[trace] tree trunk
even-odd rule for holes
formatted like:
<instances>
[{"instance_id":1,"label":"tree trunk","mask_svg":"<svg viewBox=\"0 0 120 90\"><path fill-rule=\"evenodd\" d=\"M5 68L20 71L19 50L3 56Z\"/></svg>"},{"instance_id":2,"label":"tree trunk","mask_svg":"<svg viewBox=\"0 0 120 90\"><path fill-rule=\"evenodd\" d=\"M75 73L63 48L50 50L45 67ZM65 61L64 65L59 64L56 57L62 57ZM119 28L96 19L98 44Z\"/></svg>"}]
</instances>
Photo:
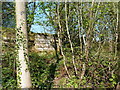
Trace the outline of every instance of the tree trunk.
<instances>
[{"instance_id":1,"label":"tree trunk","mask_svg":"<svg viewBox=\"0 0 120 90\"><path fill-rule=\"evenodd\" d=\"M118 23L118 43L117 46L118 44L117 48L118 46L118 51L120 51L120 21L116 22ZM120 2L118 2L118 20L120 17L120 4L119 6Z\"/></svg>"},{"instance_id":2,"label":"tree trunk","mask_svg":"<svg viewBox=\"0 0 120 90\"><path fill-rule=\"evenodd\" d=\"M16 26L17 30L16 33L17 31L16 39L17 41L16 42L18 46L18 49L17 54L18 52L17 65L18 65L17 68L17 82L19 87L22 88L31 88L32 85L31 82L30 72L29 71L27 63L28 65L28 46L27 31L26 17L25 2L22 0L16 0Z\"/></svg>"},{"instance_id":3,"label":"tree trunk","mask_svg":"<svg viewBox=\"0 0 120 90\"><path fill-rule=\"evenodd\" d=\"M64 62L64 66L68 76L70 79L70 75L69 72L67 68L66 62L66 58L64 52L63 51L61 38L63 37L61 37L62 27L60 21L60 17L59 4L57 6L57 11L58 25L59 27L57 35L58 35L58 45L60 53L63 57Z\"/></svg>"},{"instance_id":4,"label":"tree trunk","mask_svg":"<svg viewBox=\"0 0 120 90\"><path fill-rule=\"evenodd\" d=\"M120 65L120 19L119 21L120 17L120 2L118 2L118 6L117 19L117 30L118 34L117 45L117 51L118 61L117 65L118 63L118 82L119 82L118 86L120 87L120 67L119 69Z\"/></svg>"},{"instance_id":5,"label":"tree trunk","mask_svg":"<svg viewBox=\"0 0 120 90\"><path fill-rule=\"evenodd\" d=\"M2 33L2 27L0 27L0 89L2 89L2 58L1 57L3 53L2 50L2 35L3 31ZM2 14L0 17L1 21L0 22L2 25ZM2 7L2 2L0 2L0 7ZM2 11L2 8L0 8L0 11Z\"/></svg>"},{"instance_id":6,"label":"tree trunk","mask_svg":"<svg viewBox=\"0 0 120 90\"><path fill-rule=\"evenodd\" d=\"M74 68L75 75L77 75L77 68L75 64L75 59L73 46L70 35L68 24L68 18L67 13L68 15L67 11L69 7L67 9L67 0L65 2L65 17L66 25L66 29L69 41L72 54L72 60Z\"/></svg>"}]
</instances>

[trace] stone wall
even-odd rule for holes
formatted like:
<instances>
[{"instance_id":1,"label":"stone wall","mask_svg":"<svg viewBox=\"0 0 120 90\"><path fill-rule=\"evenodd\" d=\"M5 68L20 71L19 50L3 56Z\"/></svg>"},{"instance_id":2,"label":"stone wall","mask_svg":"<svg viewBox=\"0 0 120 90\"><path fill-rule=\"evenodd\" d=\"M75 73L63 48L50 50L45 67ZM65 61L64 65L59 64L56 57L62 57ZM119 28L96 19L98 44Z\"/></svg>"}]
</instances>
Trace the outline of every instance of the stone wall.
<instances>
[{"instance_id":1,"label":"stone wall","mask_svg":"<svg viewBox=\"0 0 120 90\"><path fill-rule=\"evenodd\" d=\"M29 36L29 49L35 50L34 49L38 51L50 51L53 50L51 51L55 50L54 47L55 46L54 43L54 39L52 34L40 33L31 33ZM15 45L15 37L16 33L15 35L15 30L10 30L12 29L8 30L10 29L3 31L6 32L2 35L3 43L9 46L10 48L11 46L12 44L12 46ZM9 45L10 43L10 47Z\"/></svg>"},{"instance_id":2,"label":"stone wall","mask_svg":"<svg viewBox=\"0 0 120 90\"><path fill-rule=\"evenodd\" d=\"M53 52L54 48L54 40L53 35L49 34L45 34L39 33L41 34L36 34L35 37L35 42L34 40L35 48L36 50L41 51L48 51L52 50Z\"/></svg>"}]
</instances>

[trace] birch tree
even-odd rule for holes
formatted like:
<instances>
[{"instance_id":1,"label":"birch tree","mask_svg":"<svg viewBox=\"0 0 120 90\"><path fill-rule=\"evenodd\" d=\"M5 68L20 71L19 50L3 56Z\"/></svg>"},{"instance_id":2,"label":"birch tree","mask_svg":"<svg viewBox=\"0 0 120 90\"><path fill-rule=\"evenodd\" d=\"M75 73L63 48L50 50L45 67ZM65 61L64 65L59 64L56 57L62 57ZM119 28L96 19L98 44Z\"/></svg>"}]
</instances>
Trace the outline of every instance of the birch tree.
<instances>
[{"instance_id":1,"label":"birch tree","mask_svg":"<svg viewBox=\"0 0 120 90\"><path fill-rule=\"evenodd\" d=\"M59 7L60 9L59 1L57 7L57 12L58 24L59 28L57 33L58 37L58 46L60 49L61 53L63 57L64 62L64 66L69 78L70 78L70 75L66 65L66 59L65 55L63 51L61 37L62 27L60 21L60 14Z\"/></svg>"},{"instance_id":2,"label":"birch tree","mask_svg":"<svg viewBox=\"0 0 120 90\"><path fill-rule=\"evenodd\" d=\"M77 69L75 63L75 59L74 55L73 46L70 35L68 26L68 22L67 11L67 1L65 1L65 17L66 25L66 29L69 41L72 53L72 59L74 67L75 73L77 76Z\"/></svg>"},{"instance_id":3,"label":"birch tree","mask_svg":"<svg viewBox=\"0 0 120 90\"><path fill-rule=\"evenodd\" d=\"M17 62L17 81L20 88L30 88L32 86L31 81L30 73L28 67L28 59L29 61L28 56L28 46L27 31L26 17L25 2L22 0L16 0L16 24L17 32L16 37L18 49L17 51L18 55Z\"/></svg>"}]
</instances>

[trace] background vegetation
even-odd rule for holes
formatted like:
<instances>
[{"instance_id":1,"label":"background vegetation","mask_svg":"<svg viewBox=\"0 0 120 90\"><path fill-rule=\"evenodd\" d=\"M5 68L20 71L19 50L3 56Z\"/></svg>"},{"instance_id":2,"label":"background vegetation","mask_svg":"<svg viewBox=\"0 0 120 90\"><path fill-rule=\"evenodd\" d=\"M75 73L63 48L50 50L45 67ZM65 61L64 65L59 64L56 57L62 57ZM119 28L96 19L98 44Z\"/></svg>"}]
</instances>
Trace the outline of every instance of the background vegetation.
<instances>
[{"instance_id":1,"label":"background vegetation","mask_svg":"<svg viewBox=\"0 0 120 90\"><path fill-rule=\"evenodd\" d=\"M115 88L120 79L119 78L120 74L119 70L120 48L119 49L120 38L118 18L119 18L119 14L118 9L119 11L118 3L102 2L95 3L95 2L90 3L78 2L69 3L47 2L31 2L27 4L27 16L29 39L29 57L30 63L29 67L31 75L33 88L49 88L53 87L60 88L92 88L96 87L105 88ZM11 23L7 24L10 22L16 23L9 18L14 18L14 3L5 2L3 5L3 33L3 37L10 37L8 43L3 43L2 76L2 82L3 88L17 88L16 81L16 61L15 40L12 38L15 38L15 31L14 29L15 25ZM31 51L31 47L35 44L30 43L30 38L34 39L34 36L30 30L31 26L34 22L45 27L50 25L56 33L59 46L55 47L55 51L51 52L50 51L46 52L35 52ZM48 21L38 22L40 21L34 21L36 12L34 11L37 9L40 15L44 13ZM4 13L9 13L9 16L6 18ZM6 25L10 25L8 29ZM59 50L56 49L59 48Z\"/></svg>"}]
</instances>

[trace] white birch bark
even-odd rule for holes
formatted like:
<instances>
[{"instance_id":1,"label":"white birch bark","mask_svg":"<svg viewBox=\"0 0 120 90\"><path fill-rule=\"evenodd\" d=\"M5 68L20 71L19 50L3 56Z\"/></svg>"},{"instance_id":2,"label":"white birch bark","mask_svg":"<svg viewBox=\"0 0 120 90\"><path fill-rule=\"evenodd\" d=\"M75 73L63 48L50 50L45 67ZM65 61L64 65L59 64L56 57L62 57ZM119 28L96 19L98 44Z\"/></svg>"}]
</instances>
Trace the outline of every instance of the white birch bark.
<instances>
[{"instance_id":1,"label":"white birch bark","mask_svg":"<svg viewBox=\"0 0 120 90\"><path fill-rule=\"evenodd\" d=\"M27 63L28 63L28 54L27 56L28 52L28 46L27 31L26 17L25 2L22 0L16 0L16 22L17 34L16 39L17 37L18 50L18 54L17 65L19 61L19 67L17 67L17 82L19 87L22 88L31 88L32 84L31 83L31 79L30 74Z\"/></svg>"},{"instance_id":2,"label":"white birch bark","mask_svg":"<svg viewBox=\"0 0 120 90\"><path fill-rule=\"evenodd\" d=\"M73 45L71 39L69 31L68 22L67 9L67 0L65 0L65 15L66 27L68 37L71 49L72 53L72 60L75 72L76 76L77 74L77 68L75 64L75 60L74 53Z\"/></svg>"},{"instance_id":3,"label":"white birch bark","mask_svg":"<svg viewBox=\"0 0 120 90\"><path fill-rule=\"evenodd\" d=\"M60 18L59 5L57 5L57 9L58 21L59 29L57 35L58 33L58 41L61 52L61 53L63 57L64 62L64 66L69 78L70 78L70 75L66 65L66 58L63 51L61 39L61 35L60 35L62 31L62 29L61 31L62 27L60 23Z\"/></svg>"}]
</instances>

